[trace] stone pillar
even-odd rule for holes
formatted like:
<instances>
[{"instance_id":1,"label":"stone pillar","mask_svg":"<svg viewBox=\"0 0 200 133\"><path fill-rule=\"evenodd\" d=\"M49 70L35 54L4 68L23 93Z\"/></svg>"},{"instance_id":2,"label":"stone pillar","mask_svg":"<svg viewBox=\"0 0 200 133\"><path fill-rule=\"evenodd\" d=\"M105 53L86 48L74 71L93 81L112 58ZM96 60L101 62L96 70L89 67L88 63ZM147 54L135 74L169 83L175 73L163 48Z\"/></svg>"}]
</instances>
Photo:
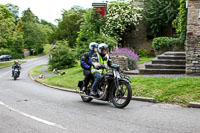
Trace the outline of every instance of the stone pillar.
<instances>
[{"instance_id":1,"label":"stone pillar","mask_svg":"<svg viewBox=\"0 0 200 133\"><path fill-rule=\"evenodd\" d=\"M113 65L114 64L115 64L119 65L122 70L129 70L128 67L128 58L124 56L112 56Z\"/></svg>"},{"instance_id":2,"label":"stone pillar","mask_svg":"<svg viewBox=\"0 0 200 133\"><path fill-rule=\"evenodd\" d=\"M186 48L185 46L186 52L186 74L200 74L200 19L199 15L200 11L200 0L188 0L188 18L187 23L188 23L187 27L186 44Z\"/></svg>"}]
</instances>

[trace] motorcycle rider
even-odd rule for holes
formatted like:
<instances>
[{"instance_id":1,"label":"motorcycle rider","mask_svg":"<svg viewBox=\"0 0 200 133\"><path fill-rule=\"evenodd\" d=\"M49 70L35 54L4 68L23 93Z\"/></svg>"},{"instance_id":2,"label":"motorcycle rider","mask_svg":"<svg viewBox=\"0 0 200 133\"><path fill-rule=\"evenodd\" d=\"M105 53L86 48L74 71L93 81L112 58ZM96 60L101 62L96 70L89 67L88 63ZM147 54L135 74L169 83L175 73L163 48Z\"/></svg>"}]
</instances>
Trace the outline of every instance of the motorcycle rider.
<instances>
[{"instance_id":1,"label":"motorcycle rider","mask_svg":"<svg viewBox=\"0 0 200 133\"><path fill-rule=\"evenodd\" d=\"M92 96L96 96L97 94L97 87L102 78L102 75L101 74L103 70L101 69L105 69L107 66L111 67L112 63L112 61L108 54L107 55L108 45L104 43L100 43L102 44L99 44L98 48L98 52L95 53L92 57L92 64L93 64L91 72L92 73L94 78L95 78L95 80L91 88L90 95Z\"/></svg>"},{"instance_id":2,"label":"motorcycle rider","mask_svg":"<svg viewBox=\"0 0 200 133\"><path fill-rule=\"evenodd\" d=\"M14 60L14 63L12 67L12 78L14 75L14 70L17 69L18 71L18 75L20 75L20 71L21 67L18 60Z\"/></svg>"},{"instance_id":3,"label":"motorcycle rider","mask_svg":"<svg viewBox=\"0 0 200 133\"><path fill-rule=\"evenodd\" d=\"M83 84L82 91L85 91L90 80L91 78L92 80L91 67L92 66L91 59L92 55L97 52L98 45L99 44L95 42L91 42L89 45L89 49L90 51L84 54L81 58L81 66L84 70L83 73L85 77L84 82L83 80Z\"/></svg>"}]
</instances>

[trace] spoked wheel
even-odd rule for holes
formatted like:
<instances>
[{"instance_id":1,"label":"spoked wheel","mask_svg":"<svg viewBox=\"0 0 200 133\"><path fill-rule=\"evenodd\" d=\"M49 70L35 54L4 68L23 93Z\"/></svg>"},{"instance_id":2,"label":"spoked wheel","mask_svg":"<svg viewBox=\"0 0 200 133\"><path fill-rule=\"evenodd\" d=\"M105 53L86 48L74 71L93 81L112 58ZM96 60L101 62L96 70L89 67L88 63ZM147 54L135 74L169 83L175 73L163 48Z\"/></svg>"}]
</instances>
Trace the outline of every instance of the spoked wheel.
<instances>
[{"instance_id":1,"label":"spoked wheel","mask_svg":"<svg viewBox=\"0 0 200 133\"><path fill-rule=\"evenodd\" d=\"M113 90L112 101L115 107L116 106L118 108L122 108L126 107L129 103L132 97L132 90L130 84L125 82L119 82L119 84L118 88L114 88Z\"/></svg>"},{"instance_id":2,"label":"spoked wheel","mask_svg":"<svg viewBox=\"0 0 200 133\"><path fill-rule=\"evenodd\" d=\"M84 103L85 102L91 102L92 100L92 98L85 96L81 96L81 97Z\"/></svg>"}]
</instances>

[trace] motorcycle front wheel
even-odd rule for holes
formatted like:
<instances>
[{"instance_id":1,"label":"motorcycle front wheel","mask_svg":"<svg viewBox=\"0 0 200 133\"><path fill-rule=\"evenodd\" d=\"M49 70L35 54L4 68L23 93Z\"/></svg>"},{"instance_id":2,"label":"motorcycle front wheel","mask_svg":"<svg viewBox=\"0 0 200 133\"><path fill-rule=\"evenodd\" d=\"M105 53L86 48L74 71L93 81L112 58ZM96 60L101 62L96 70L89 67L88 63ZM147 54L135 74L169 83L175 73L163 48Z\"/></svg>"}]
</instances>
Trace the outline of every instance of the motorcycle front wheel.
<instances>
[{"instance_id":1,"label":"motorcycle front wheel","mask_svg":"<svg viewBox=\"0 0 200 133\"><path fill-rule=\"evenodd\" d=\"M18 79L17 78L17 74L14 74L14 80Z\"/></svg>"},{"instance_id":2,"label":"motorcycle front wheel","mask_svg":"<svg viewBox=\"0 0 200 133\"><path fill-rule=\"evenodd\" d=\"M120 81L119 84L118 88L114 87L113 91L112 92L112 103L113 103L115 107L119 108L123 108L127 106L129 103L132 97L132 89L129 83L122 81Z\"/></svg>"}]
</instances>

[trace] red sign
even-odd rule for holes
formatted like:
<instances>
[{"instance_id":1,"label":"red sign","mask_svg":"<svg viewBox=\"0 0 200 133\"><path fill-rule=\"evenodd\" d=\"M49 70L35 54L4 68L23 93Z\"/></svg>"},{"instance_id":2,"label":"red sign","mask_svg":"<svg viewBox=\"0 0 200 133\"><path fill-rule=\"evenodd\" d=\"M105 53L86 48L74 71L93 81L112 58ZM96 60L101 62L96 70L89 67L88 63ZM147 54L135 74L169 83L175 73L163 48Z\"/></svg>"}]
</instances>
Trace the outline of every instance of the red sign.
<instances>
[{"instance_id":1,"label":"red sign","mask_svg":"<svg viewBox=\"0 0 200 133\"><path fill-rule=\"evenodd\" d=\"M103 19L104 19L104 17L106 14L106 7L95 7L95 10L99 12Z\"/></svg>"},{"instance_id":2,"label":"red sign","mask_svg":"<svg viewBox=\"0 0 200 133\"><path fill-rule=\"evenodd\" d=\"M99 12L103 19L104 19L104 17L106 14L106 10L107 4L105 3L93 3L92 5L97 12Z\"/></svg>"}]
</instances>

